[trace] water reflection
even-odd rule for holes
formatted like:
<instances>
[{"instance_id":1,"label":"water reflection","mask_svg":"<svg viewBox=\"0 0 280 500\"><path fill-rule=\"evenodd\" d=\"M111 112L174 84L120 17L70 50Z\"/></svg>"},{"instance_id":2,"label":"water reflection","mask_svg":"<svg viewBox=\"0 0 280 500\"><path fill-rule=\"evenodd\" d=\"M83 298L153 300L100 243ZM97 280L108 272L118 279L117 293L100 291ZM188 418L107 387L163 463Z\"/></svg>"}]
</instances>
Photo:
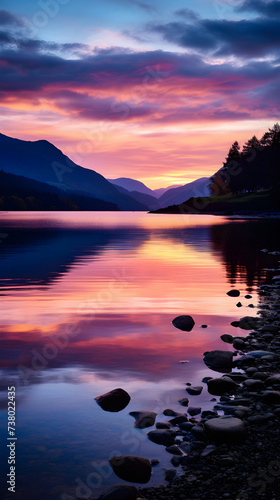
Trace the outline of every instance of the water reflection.
<instances>
[{"instance_id":1,"label":"water reflection","mask_svg":"<svg viewBox=\"0 0 280 500\"><path fill-rule=\"evenodd\" d=\"M6 385L17 384L18 423L21 440L18 478L20 485L17 500L28 498L45 500L62 499L64 494L76 495L75 478L85 479L90 472L92 462L107 463L111 452L140 455L152 458L160 457L162 466L170 466L168 454L146 439L146 431L135 430L129 412L148 409L160 414L167 406L182 411L177 399L186 396L185 383L189 381L200 386L202 377L214 375L203 363L202 354L205 350L232 348L219 339L222 334L244 335L243 331L234 328L229 324L243 315L257 314L249 308L244 296L248 291L252 292L254 305L258 302L257 285L267 279L266 267L276 267L277 258L260 253L262 247L274 250L280 247L278 221L233 221L215 217L152 216L144 214L98 214L98 219L91 214L4 214L1 219L0 232L8 235L0 244L1 335L0 340L0 422L6 430ZM125 388L132 398L128 407L113 419L99 408L93 398L117 387ZM191 314L196 322L191 333L175 330L171 321L181 314ZM231 284L241 289L242 312L235 307L236 300L225 295ZM96 498L105 487L119 481L111 474L92 490L90 498ZM201 395L192 399L191 404L212 408L211 397L205 389ZM154 473L153 484L163 483L163 470L159 468ZM208 329L199 328L207 323ZM2 466L6 468L6 455Z\"/></svg>"}]
</instances>

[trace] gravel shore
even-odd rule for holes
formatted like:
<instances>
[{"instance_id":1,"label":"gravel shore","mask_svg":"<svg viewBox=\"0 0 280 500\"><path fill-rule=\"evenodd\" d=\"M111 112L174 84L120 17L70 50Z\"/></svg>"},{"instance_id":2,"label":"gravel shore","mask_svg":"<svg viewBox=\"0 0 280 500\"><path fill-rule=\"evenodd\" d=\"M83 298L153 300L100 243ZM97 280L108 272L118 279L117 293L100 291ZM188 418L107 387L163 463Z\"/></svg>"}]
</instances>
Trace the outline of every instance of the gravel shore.
<instances>
[{"instance_id":1,"label":"gravel shore","mask_svg":"<svg viewBox=\"0 0 280 500\"><path fill-rule=\"evenodd\" d=\"M239 376L232 376L231 380L235 381L234 391L224 392L217 400L212 412L188 420L196 429L185 430L183 425L173 426L177 433L176 444L183 449L184 454L171 457L173 471L180 463L185 473L171 480L168 486L148 488L139 488L139 499L154 500L213 500L222 499L235 500L262 499L275 500L280 498L280 326L280 269L271 271L271 283L260 287L259 317L245 319L245 329L252 327L247 337L233 337L234 368L238 370ZM233 436L232 440L214 437L207 431L208 422L215 418L216 421L221 418L216 412L221 409L235 421L245 428L246 436L240 444ZM223 373L213 372L213 378L224 378ZM224 374L227 379L237 370ZM221 382L213 382L218 386Z\"/></svg>"}]
</instances>

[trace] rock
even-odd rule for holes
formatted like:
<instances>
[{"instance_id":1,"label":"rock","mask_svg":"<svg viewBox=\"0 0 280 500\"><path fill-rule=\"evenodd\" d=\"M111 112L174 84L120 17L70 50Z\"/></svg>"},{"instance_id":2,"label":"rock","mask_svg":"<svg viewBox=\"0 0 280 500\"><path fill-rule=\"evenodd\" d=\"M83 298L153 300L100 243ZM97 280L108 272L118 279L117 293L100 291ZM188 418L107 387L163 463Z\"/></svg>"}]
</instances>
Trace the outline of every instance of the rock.
<instances>
[{"instance_id":1,"label":"rock","mask_svg":"<svg viewBox=\"0 0 280 500\"><path fill-rule=\"evenodd\" d=\"M201 413L201 407L189 407L187 413L191 416L195 416Z\"/></svg>"},{"instance_id":2,"label":"rock","mask_svg":"<svg viewBox=\"0 0 280 500\"><path fill-rule=\"evenodd\" d=\"M267 390L266 392L265 390L262 396L262 402L268 405L280 405L280 391L271 391Z\"/></svg>"},{"instance_id":3,"label":"rock","mask_svg":"<svg viewBox=\"0 0 280 500\"><path fill-rule=\"evenodd\" d=\"M185 415L180 415L176 417L173 417L175 418L169 420L169 421L172 426L176 426L181 423L188 421L188 417Z\"/></svg>"},{"instance_id":4,"label":"rock","mask_svg":"<svg viewBox=\"0 0 280 500\"><path fill-rule=\"evenodd\" d=\"M227 295L231 297L236 297L240 296L240 291L238 290L229 290L231 291L227 292Z\"/></svg>"},{"instance_id":5,"label":"rock","mask_svg":"<svg viewBox=\"0 0 280 500\"><path fill-rule=\"evenodd\" d=\"M200 395L203 389L203 387L201 386L191 386L193 387L189 387L185 390L189 393L188 394L195 396L196 395Z\"/></svg>"},{"instance_id":6,"label":"rock","mask_svg":"<svg viewBox=\"0 0 280 500\"><path fill-rule=\"evenodd\" d=\"M244 386L245 386L250 390L254 391L257 390L261 390L264 388L264 384L261 380L255 379L248 379L244 381Z\"/></svg>"},{"instance_id":7,"label":"rock","mask_svg":"<svg viewBox=\"0 0 280 500\"><path fill-rule=\"evenodd\" d=\"M129 403L131 398L127 392L120 388L111 391L107 393L97 397L95 399L98 404L104 411L113 412L118 412L124 409Z\"/></svg>"},{"instance_id":8,"label":"rock","mask_svg":"<svg viewBox=\"0 0 280 500\"><path fill-rule=\"evenodd\" d=\"M131 485L127 485L122 483L121 484L117 484L108 488L98 497L98 500L136 500L138 495L138 492L136 487Z\"/></svg>"},{"instance_id":9,"label":"rock","mask_svg":"<svg viewBox=\"0 0 280 500\"><path fill-rule=\"evenodd\" d=\"M260 323L260 319L258 318L247 316L248 317L241 318L239 322L239 328L246 330L253 330L258 327L259 323Z\"/></svg>"},{"instance_id":10,"label":"rock","mask_svg":"<svg viewBox=\"0 0 280 500\"><path fill-rule=\"evenodd\" d=\"M171 458L171 460L170 461L173 466L178 467L181 463L181 456L175 455Z\"/></svg>"},{"instance_id":11,"label":"rock","mask_svg":"<svg viewBox=\"0 0 280 500\"><path fill-rule=\"evenodd\" d=\"M241 306L242 308L242 303L240 302L239 301L236 305L236 307L240 308Z\"/></svg>"},{"instance_id":12,"label":"rock","mask_svg":"<svg viewBox=\"0 0 280 500\"><path fill-rule=\"evenodd\" d=\"M152 467L154 467L160 464L160 460L156 459L152 459L151 462Z\"/></svg>"},{"instance_id":13,"label":"rock","mask_svg":"<svg viewBox=\"0 0 280 500\"><path fill-rule=\"evenodd\" d=\"M205 329L208 328L208 325L203 324L202 326L201 324L201 328Z\"/></svg>"},{"instance_id":14,"label":"rock","mask_svg":"<svg viewBox=\"0 0 280 500\"><path fill-rule=\"evenodd\" d=\"M186 407L186 405L187 407L189 403L189 399L187 398L182 398L177 401L181 404L181 405Z\"/></svg>"},{"instance_id":15,"label":"rock","mask_svg":"<svg viewBox=\"0 0 280 500\"><path fill-rule=\"evenodd\" d=\"M244 296L246 297L244 298L248 299L252 299L252 295L248 294Z\"/></svg>"},{"instance_id":16,"label":"rock","mask_svg":"<svg viewBox=\"0 0 280 500\"><path fill-rule=\"evenodd\" d=\"M206 383L214 377L204 377L202 380L202 382L208 384Z\"/></svg>"},{"instance_id":17,"label":"rock","mask_svg":"<svg viewBox=\"0 0 280 500\"><path fill-rule=\"evenodd\" d=\"M216 445L207 445L203 451L202 450L201 457L203 457L203 458L208 456L216 452L217 450L217 449Z\"/></svg>"},{"instance_id":18,"label":"rock","mask_svg":"<svg viewBox=\"0 0 280 500\"><path fill-rule=\"evenodd\" d=\"M180 415L181 414L171 409L166 409L163 411L163 415L168 416L170 416L175 417Z\"/></svg>"},{"instance_id":19,"label":"rock","mask_svg":"<svg viewBox=\"0 0 280 500\"><path fill-rule=\"evenodd\" d=\"M245 344L243 340L241 339L235 338L233 341L233 347L238 350L242 350L243 349Z\"/></svg>"},{"instance_id":20,"label":"rock","mask_svg":"<svg viewBox=\"0 0 280 500\"><path fill-rule=\"evenodd\" d=\"M212 440L219 442L241 442L245 440L246 434L246 428L242 420L234 417L228 416L223 416L218 418L214 418L205 422L205 428L207 433Z\"/></svg>"},{"instance_id":21,"label":"rock","mask_svg":"<svg viewBox=\"0 0 280 500\"><path fill-rule=\"evenodd\" d=\"M169 469L165 471L165 480L169 482L173 481L176 477L177 475L177 471L174 469Z\"/></svg>"},{"instance_id":22,"label":"rock","mask_svg":"<svg viewBox=\"0 0 280 500\"><path fill-rule=\"evenodd\" d=\"M269 386L269 385L274 386L272 385L280 386L280 373L276 373L271 376L267 378L266 377L265 384Z\"/></svg>"},{"instance_id":23,"label":"rock","mask_svg":"<svg viewBox=\"0 0 280 500\"><path fill-rule=\"evenodd\" d=\"M109 459L109 462L113 470L118 477L126 481L137 483L145 484L150 480L152 472L152 468L151 463L148 459L140 457L134 456L124 456L115 456Z\"/></svg>"},{"instance_id":24,"label":"rock","mask_svg":"<svg viewBox=\"0 0 280 500\"><path fill-rule=\"evenodd\" d=\"M192 317L188 315L183 315L175 318L172 322L173 326L181 330L190 332L193 328L195 324L195 323Z\"/></svg>"},{"instance_id":25,"label":"rock","mask_svg":"<svg viewBox=\"0 0 280 500\"><path fill-rule=\"evenodd\" d=\"M171 424L168 422L157 422L156 424L156 428L159 429L169 429L171 428Z\"/></svg>"},{"instance_id":26,"label":"rock","mask_svg":"<svg viewBox=\"0 0 280 500\"><path fill-rule=\"evenodd\" d=\"M194 425L194 426L191 430L191 432L194 438L200 442L208 441L207 440L207 435L204 428L200 425Z\"/></svg>"},{"instance_id":27,"label":"rock","mask_svg":"<svg viewBox=\"0 0 280 500\"><path fill-rule=\"evenodd\" d=\"M172 445L168 447L166 447L166 451L169 453L173 454L174 455L182 456L183 454L182 450L176 445Z\"/></svg>"},{"instance_id":28,"label":"rock","mask_svg":"<svg viewBox=\"0 0 280 500\"><path fill-rule=\"evenodd\" d=\"M149 439L153 442L157 444L163 445L167 447L173 445L175 440L176 434L176 432L170 429L165 429L161 430L156 430L150 431L147 435Z\"/></svg>"},{"instance_id":29,"label":"rock","mask_svg":"<svg viewBox=\"0 0 280 500\"><path fill-rule=\"evenodd\" d=\"M204 358L204 362L205 364L211 366L209 367L224 369L228 368L232 368L233 353L230 351L215 350L207 353Z\"/></svg>"},{"instance_id":30,"label":"rock","mask_svg":"<svg viewBox=\"0 0 280 500\"><path fill-rule=\"evenodd\" d=\"M193 423L189 422L184 422L178 425L178 426L181 430L189 432L190 430L191 432L191 430L194 425Z\"/></svg>"},{"instance_id":31,"label":"rock","mask_svg":"<svg viewBox=\"0 0 280 500\"><path fill-rule=\"evenodd\" d=\"M228 334L224 334L220 337L223 342L227 343L232 344L233 340L233 336Z\"/></svg>"},{"instance_id":32,"label":"rock","mask_svg":"<svg viewBox=\"0 0 280 500\"><path fill-rule=\"evenodd\" d=\"M249 377L245 374L237 372L231 372L233 373L228 373L226 376L231 379L238 384L241 383Z\"/></svg>"},{"instance_id":33,"label":"rock","mask_svg":"<svg viewBox=\"0 0 280 500\"><path fill-rule=\"evenodd\" d=\"M226 393L229 393L234 392L237 386L235 382L230 378L225 376L226 377L215 378L209 381L207 385L208 387L208 391L211 395L215 395L220 396Z\"/></svg>"},{"instance_id":34,"label":"rock","mask_svg":"<svg viewBox=\"0 0 280 500\"><path fill-rule=\"evenodd\" d=\"M158 413L146 411L134 411L129 413L131 416L135 418L135 427L141 429L142 429L153 426L154 425L157 414Z\"/></svg>"},{"instance_id":35,"label":"rock","mask_svg":"<svg viewBox=\"0 0 280 500\"><path fill-rule=\"evenodd\" d=\"M256 351L252 351L247 353L247 355L256 358L263 358L265 356L273 356L275 358L279 357L275 354L275 353L267 351L257 350Z\"/></svg>"}]
</instances>

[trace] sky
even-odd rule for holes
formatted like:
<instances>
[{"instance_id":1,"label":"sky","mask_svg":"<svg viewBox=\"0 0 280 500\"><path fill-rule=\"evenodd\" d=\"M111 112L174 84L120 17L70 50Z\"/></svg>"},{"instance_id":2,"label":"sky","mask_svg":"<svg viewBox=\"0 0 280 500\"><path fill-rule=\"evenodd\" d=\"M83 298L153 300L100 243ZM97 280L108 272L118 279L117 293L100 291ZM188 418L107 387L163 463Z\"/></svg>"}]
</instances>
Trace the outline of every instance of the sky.
<instances>
[{"instance_id":1,"label":"sky","mask_svg":"<svg viewBox=\"0 0 280 500\"><path fill-rule=\"evenodd\" d=\"M260 138L267 129L280 119L279 89L280 85L280 0L248 0L102 0L0 0L0 132L24 140L47 139L80 165L95 170L107 178L128 177L140 180L153 189L176 184L184 184L203 176L209 177L221 167L230 146L236 139L242 144L255 134Z\"/></svg>"}]
</instances>

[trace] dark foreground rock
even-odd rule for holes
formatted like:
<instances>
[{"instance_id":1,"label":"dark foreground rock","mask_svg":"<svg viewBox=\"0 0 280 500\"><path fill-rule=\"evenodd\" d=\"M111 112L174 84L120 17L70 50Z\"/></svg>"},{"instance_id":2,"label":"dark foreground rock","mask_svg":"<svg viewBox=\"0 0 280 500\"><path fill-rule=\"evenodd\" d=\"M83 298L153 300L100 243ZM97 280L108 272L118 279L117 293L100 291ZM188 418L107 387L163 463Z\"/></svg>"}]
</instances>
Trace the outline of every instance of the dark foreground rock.
<instances>
[{"instance_id":1,"label":"dark foreground rock","mask_svg":"<svg viewBox=\"0 0 280 500\"><path fill-rule=\"evenodd\" d=\"M117 484L115 485L110 487L104 491L102 495L97 499L99 500L136 500L138 496L138 491L136 487L132 485L121 484Z\"/></svg>"},{"instance_id":2,"label":"dark foreground rock","mask_svg":"<svg viewBox=\"0 0 280 500\"><path fill-rule=\"evenodd\" d=\"M110 412L118 412L124 409L129 403L131 398L127 392L120 388L111 391L107 393L97 397L95 399L99 406L104 410Z\"/></svg>"},{"instance_id":3,"label":"dark foreground rock","mask_svg":"<svg viewBox=\"0 0 280 500\"><path fill-rule=\"evenodd\" d=\"M195 323L192 317L188 315L181 315L183 316L176 317L172 322L173 326L183 331L187 331L190 332L193 328L195 324Z\"/></svg>"},{"instance_id":4,"label":"dark foreground rock","mask_svg":"<svg viewBox=\"0 0 280 500\"><path fill-rule=\"evenodd\" d=\"M221 416L221 417L208 420L205 424L206 431L210 439L217 442L231 442L229 443L238 442L244 442L246 435L246 428L242 420L234 417L228 416Z\"/></svg>"},{"instance_id":5,"label":"dark foreground rock","mask_svg":"<svg viewBox=\"0 0 280 500\"><path fill-rule=\"evenodd\" d=\"M140 457L134 456L115 456L108 460L112 468L115 473L119 478L130 482L143 484L148 483L151 477L152 471L152 467L151 463L148 459Z\"/></svg>"}]
</instances>

